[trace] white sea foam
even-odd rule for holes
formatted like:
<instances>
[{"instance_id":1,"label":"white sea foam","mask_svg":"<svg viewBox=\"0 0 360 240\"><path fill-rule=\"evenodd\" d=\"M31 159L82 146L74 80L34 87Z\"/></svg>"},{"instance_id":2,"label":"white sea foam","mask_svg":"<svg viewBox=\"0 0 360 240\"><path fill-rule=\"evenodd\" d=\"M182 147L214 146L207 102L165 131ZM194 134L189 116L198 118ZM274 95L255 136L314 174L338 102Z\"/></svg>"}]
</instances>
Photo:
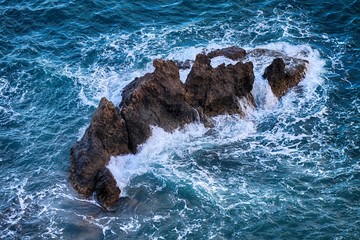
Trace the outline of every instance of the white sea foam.
<instances>
[{"instance_id":1,"label":"white sea foam","mask_svg":"<svg viewBox=\"0 0 360 240\"><path fill-rule=\"evenodd\" d=\"M203 126L198 124L191 124L168 134L158 127L153 127L152 136L139 148L139 152L135 155L116 156L112 157L108 167L116 178L118 185L122 191L121 196L127 196L129 188L137 188L130 183L137 176L141 176L150 172L157 177L183 184L185 182L197 190L197 194L201 195L206 199L213 199L220 207L225 209L226 203L230 202L232 187L228 179L217 179L215 166L210 170L203 166L198 164L192 155L200 150L212 149L216 146L220 147L242 142L246 139L247 149L233 149L223 154L227 156L241 157L255 150L277 156L294 154L296 143L292 143L288 145L278 144L285 141L296 142L308 137L304 134L292 134L276 126L265 133L257 131L258 125L273 113L280 115L278 121L286 126L290 124L285 121L286 117L298 111L298 107L312 101L316 102L320 96L314 93L324 81L322 76L324 64L319 53L308 45L293 45L283 42L257 46L244 47L249 51L255 48L265 48L279 51L287 55L308 60L310 64L305 78L300 84L302 88L302 96L298 98L298 93L292 90L279 101L272 92L266 80L261 77L266 67L274 59L265 57L254 63L255 82L252 92L257 105L256 109L249 108L249 104L239 98L239 106L245 110L247 117L242 119L232 116L219 116L214 119L215 125L214 129L207 129ZM198 53L231 46L228 40L239 34L230 28L226 31L227 36L221 41L214 40L205 46L201 45L187 48L175 47L168 52L162 55L153 49L157 46L161 47L162 40L175 30L165 29L156 35L150 31L143 29L139 43L128 48L124 42L131 37L127 35L117 36L107 36L102 57L109 60L121 49L127 57L130 66L120 69L95 64L86 69L79 67L67 67L64 71L67 76L74 79L75 83L80 85L79 99L86 105L96 106L101 97L105 96L116 103L121 102L121 92L124 86L135 78L153 71L152 59L160 58L184 61L189 59L193 61ZM240 185L237 190L247 196L262 194L252 192L246 180L237 177L233 182ZM235 64L236 62L223 57L217 57L211 60L212 67L216 67L220 64ZM275 164L259 159L265 169L277 169ZM258 36L268 31L269 25L258 25ZM180 78L184 83L190 70L180 70ZM149 59L144 66L135 66L136 61L141 61L145 58ZM261 141L253 139L261 139L266 140L268 145L262 145ZM133 227L123 226L125 232ZM246 203L246 199L238 203ZM258 199L259 203L264 200ZM235 204L234 208L240 206Z\"/></svg>"},{"instance_id":2,"label":"white sea foam","mask_svg":"<svg viewBox=\"0 0 360 240\"><path fill-rule=\"evenodd\" d=\"M191 68L189 69L183 69L179 70L180 80L184 83L185 83L189 73L190 73L191 69Z\"/></svg>"},{"instance_id":3,"label":"white sea foam","mask_svg":"<svg viewBox=\"0 0 360 240\"><path fill-rule=\"evenodd\" d=\"M137 219L131 218L130 221L128 221L122 224L119 228L127 234L130 232L136 232L141 226L141 225Z\"/></svg>"},{"instance_id":4,"label":"white sea foam","mask_svg":"<svg viewBox=\"0 0 360 240\"><path fill-rule=\"evenodd\" d=\"M2 98L6 98L7 97L3 94L5 90L9 87L9 83L8 80L7 80L4 78L0 78L0 95Z\"/></svg>"},{"instance_id":5,"label":"white sea foam","mask_svg":"<svg viewBox=\"0 0 360 240\"><path fill-rule=\"evenodd\" d=\"M183 129L174 131L173 133L168 133L157 127L153 127L152 135L145 144L141 146L138 154L134 155L128 155L116 157L112 157L108 167L116 178L118 186L124 191L121 195L125 196L127 187L133 177L144 174L149 171L153 171L157 175L176 181L183 179L191 182L192 186L205 194L211 194L215 193L219 190L214 175L203 169L196 170L196 174L188 175L184 169L189 164L197 164L191 160L185 163L181 161L177 163L172 160L174 154L183 157L196 151L200 148L208 148L212 146L238 141L245 138L255 131L254 124L250 121L246 121L234 116L219 116L214 118L215 126L211 133L203 125L197 124L190 124Z\"/></svg>"},{"instance_id":6,"label":"white sea foam","mask_svg":"<svg viewBox=\"0 0 360 240\"><path fill-rule=\"evenodd\" d=\"M146 143L141 146L138 154L134 155L131 154L117 157L112 157L108 167L116 178L118 186L123 190L122 195L126 195L126 187L134 176L143 174L151 170L152 164L159 164L167 161L169 152L166 149L171 149L177 146L185 144L191 139L195 139L205 133L207 129L201 125L195 124L190 124L182 130L177 130L172 133L166 133L163 129L156 127L152 127L152 136L148 139Z\"/></svg>"},{"instance_id":7,"label":"white sea foam","mask_svg":"<svg viewBox=\"0 0 360 240\"><path fill-rule=\"evenodd\" d=\"M238 62L233 60L232 60L223 56L217 56L219 57L212 58L211 61L211 65L214 69L215 68L222 64L226 64L224 65L226 66L230 64L234 65Z\"/></svg>"},{"instance_id":8,"label":"white sea foam","mask_svg":"<svg viewBox=\"0 0 360 240\"><path fill-rule=\"evenodd\" d=\"M7 214L7 218L5 219L4 220L8 226L3 232L3 236L1 237L7 237L11 236L15 234L16 233L9 229L12 226L16 225L24 216L28 207L30 204L33 198L33 196L25 191L24 188L27 184L28 178L25 178L21 180L14 178L12 185L11 183L10 189L11 189L16 192L18 208L11 208L9 214Z\"/></svg>"},{"instance_id":9,"label":"white sea foam","mask_svg":"<svg viewBox=\"0 0 360 240\"><path fill-rule=\"evenodd\" d=\"M81 86L79 94L79 98L84 105L93 106L97 106L99 101L103 97L107 98L115 103L119 103L121 100L121 91L125 85L135 78L139 73L125 74L117 71L109 67L102 67L95 64L89 69L81 69L83 68L72 69L68 66L64 68L63 74L72 79Z\"/></svg>"},{"instance_id":10,"label":"white sea foam","mask_svg":"<svg viewBox=\"0 0 360 240\"><path fill-rule=\"evenodd\" d=\"M86 96L84 92L84 91L83 87L82 87L79 93L79 97L85 105L94 106L92 107L97 107L97 106L94 102L89 100Z\"/></svg>"},{"instance_id":11,"label":"white sea foam","mask_svg":"<svg viewBox=\"0 0 360 240\"><path fill-rule=\"evenodd\" d=\"M292 90L282 98L280 104L273 94L267 82L262 77L265 67L271 63L272 58L264 58L258 63L254 63L255 79L254 88L252 92L258 105L256 110L247 108L248 117L243 119L233 116L219 116L214 118L215 126L212 130L198 124L190 124L180 130L176 130L172 133L168 133L157 127L153 127L152 136L139 148L139 152L135 155L129 155L112 157L108 167L116 178L118 186L123 190L122 195L127 195L127 190L133 178L150 172L172 181L188 181L197 191L200 195L204 194L211 198L221 202L222 200L226 201L226 195L220 193L229 191L225 184L214 176L214 172L197 165L192 158L187 161L176 160L175 155L184 158L200 149L205 149L228 144L257 136L257 124L269 114L274 112L296 112L298 107L293 104L294 99L299 100L297 93ZM304 89L300 101L304 103L310 98L315 101L318 97L315 91L323 81L322 74L324 62L320 57L318 52L307 45L294 46L287 43L273 43L258 47L276 50L290 56L305 59L309 61L308 71L301 85ZM261 138L265 137L267 141L275 143L280 140L295 141L308 137L303 134L292 134L277 128L276 131L266 135L260 134ZM270 150L269 155L289 155L296 150L289 146L279 146ZM177 54L168 55L183 60L193 57L200 48L190 48L188 53L185 48ZM214 68L223 62L228 65L236 62L220 57L211 62ZM248 151L258 148L258 142L248 141L250 145ZM188 170L189 165L197 166L198 170ZM245 109L248 104L240 101L239 105ZM274 168L265 162L264 167ZM247 151L242 149L241 154ZM211 46L206 49L213 49Z\"/></svg>"}]
</instances>

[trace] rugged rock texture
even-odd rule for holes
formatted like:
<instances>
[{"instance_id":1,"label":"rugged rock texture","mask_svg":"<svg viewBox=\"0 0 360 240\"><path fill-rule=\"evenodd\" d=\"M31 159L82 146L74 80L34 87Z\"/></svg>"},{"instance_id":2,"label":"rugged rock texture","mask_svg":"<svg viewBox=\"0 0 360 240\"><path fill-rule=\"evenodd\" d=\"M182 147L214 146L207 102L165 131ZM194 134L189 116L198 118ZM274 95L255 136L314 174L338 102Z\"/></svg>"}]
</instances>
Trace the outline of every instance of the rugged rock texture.
<instances>
[{"instance_id":1,"label":"rugged rock texture","mask_svg":"<svg viewBox=\"0 0 360 240\"><path fill-rule=\"evenodd\" d=\"M97 175L96 180L95 191L97 200L101 203L101 205L107 209L109 209L116 204L119 198L121 191L117 186L117 183L109 169L104 166L104 167L100 169Z\"/></svg>"},{"instance_id":2,"label":"rugged rock texture","mask_svg":"<svg viewBox=\"0 0 360 240\"><path fill-rule=\"evenodd\" d=\"M293 87L297 85L305 75L306 65L306 61L295 63L291 66L287 67L283 59L281 58L276 58L265 70L263 77L268 79L269 83L274 94L279 98L283 96L288 90L288 89Z\"/></svg>"},{"instance_id":3,"label":"rugged rock texture","mask_svg":"<svg viewBox=\"0 0 360 240\"><path fill-rule=\"evenodd\" d=\"M189 74L185 84L186 92L186 101L195 108L201 107L205 115L210 117L222 114L244 114L239 106L239 99L244 98L248 99L250 103L254 104L253 98L251 92L254 80L253 65L251 62L244 63L240 62L234 65L225 66L225 64L221 64L216 68L212 68L210 58L203 54L198 54L192 69Z\"/></svg>"},{"instance_id":4,"label":"rugged rock texture","mask_svg":"<svg viewBox=\"0 0 360 240\"><path fill-rule=\"evenodd\" d=\"M224 56L232 60L239 60L243 59L246 55L246 51L244 49L234 46L230 47L221 49L214 50L207 54L209 55L206 55L210 58L212 58L220 56Z\"/></svg>"},{"instance_id":5,"label":"rugged rock texture","mask_svg":"<svg viewBox=\"0 0 360 240\"><path fill-rule=\"evenodd\" d=\"M179 72L174 62L170 61L154 60L155 71L135 80L124 88L122 95L123 99L120 105L120 108L116 108L113 104L104 98L101 101L93 117L90 125L82 139L71 148L71 160L70 179L75 189L81 194L88 197L95 191L98 201L105 207L109 207L119 198L120 190L116 187L116 183L110 172L103 169L108 163L111 156L122 155L130 153L136 153L138 146L146 141L151 134L151 126L158 126L167 131L173 130L188 123L194 122L197 118L199 114L185 100L185 90L179 78Z\"/></svg>"},{"instance_id":6,"label":"rugged rock texture","mask_svg":"<svg viewBox=\"0 0 360 240\"><path fill-rule=\"evenodd\" d=\"M70 170L70 179L73 186L79 193L87 197L95 193L96 198L101 205L109 210L119 199L120 191L112 174L106 167L109 162L111 156L134 154L138 151L138 147L146 141L151 134L151 126L158 126L169 132L186 124L197 121L211 128L212 124L210 117L222 114L237 114L244 116L244 111L238 101L244 100L253 107L255 106L251 91L253 87L254 79L253 66L252 62L239 62L233 65L222 64L215 68L211 66L211 58L218 56L224 56L233 60L243 60L247 57L245 50L236 47L214 50L208 54L198 54L184 85L179 79L179 69L190 68L192 61L178 62L159 60L154 60L155 71L136 79L123 89L121 104L116 108L113 103L104 98L102 98L89 126L81 140L74 145L70 152L71 165ZM256 57L267 54L281 57L274 60L272 64L266 68L264 75L268 80L276 96L280 97L291 87L297 84L304 75L306 67L304 60L286 57L276 51L254 50L249 53L249 56Z\"/></svg>"},{"instance_id":7,"label":"rugged rock texture","mask_svg":"<svg viewBox=\"0 0 360 240\"><path fill-rule=\"evenodd\" d=\"M94 114L91 122L82 139L73 146L70 152L71 163L70 172L70 179L73 186L79 193L87 197L91 195L95 190L97 179L100 172L108 163L111 156L130 153L128 141L128 136L125 123L114 104L103 98L100 102L99 106ZM110 172L108 174L113 178Z\"/></svg>"},{"instance_id":8,"label":"rugged rock texture","mask_svg":"<svg viewBox=\"0 0 360 240\"><path fill-rule=\"evenodd\" d=\"M122 115L126 122L129 136L129 146L133 153L137 152L137 147L146 141L151 134L151 130L150 126L158 126L162 128L166 131L170 131L174 129L196 120L196 112L185 100L185 90L179 76L179 72L174 62L170 61L154 60L155 71L135 80L125 88L122 95L123 100L120 106Z\"/></svg>"}]
</instances>

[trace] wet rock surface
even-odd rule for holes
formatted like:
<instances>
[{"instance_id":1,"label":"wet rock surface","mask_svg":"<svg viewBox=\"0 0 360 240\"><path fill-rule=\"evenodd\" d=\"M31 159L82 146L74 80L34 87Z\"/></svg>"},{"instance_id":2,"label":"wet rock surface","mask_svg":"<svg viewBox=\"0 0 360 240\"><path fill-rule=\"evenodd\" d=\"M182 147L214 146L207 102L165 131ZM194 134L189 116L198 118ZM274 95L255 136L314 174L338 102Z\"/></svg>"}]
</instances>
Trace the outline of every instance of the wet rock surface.
<instances>
[{"instance_id":1,"label":"wet rock surface","mask_svg":"<svg viewBox=\"0 0 360 240\"><path fill-rule=\"evenodd\" d=\"M136 153L138 146L146 141L151 134L151 130L150 126L157 126L162 128L166 131L170 131L175 129L188 123L194 122L196 118L196 112L185 100L185 90L179 76L179 72L174 62L161 60L154 60L155 71L142 77L137 79L125 88L122 95L123 99L120 105L122 115L126 122L129 139L129 146L132 152Z\"/></svg>"},{"instance_id":2,"label":"wet rock surface","mask_svg":"<svg viewBox=\"0 0 360 240\"><path fill-rule=\"evenodd\" d=\"M229 47L221 49L217 49L210 52L206 55L210 58L218 57L219 56L223 56L235 61L235 60L239 60L243 59L246 55L246 50L243 49L235 46L231 46L233 47Z\"/></svg>"},{"instance_id":3,"label":"wet rock surface","mask_svg":"<svg viewBox=\"0 0 360 240\"><path fill-rule=\"evenodd\" d=\"M234 65L229 64L228 66L222 64L215 68L210 65L211 61L209 57L203 54L199 54L196 58L195 62L189 74L185 84L186 92L186 101L190 103L190 105L196 108L201 107L205 115L210 117L222 114L236 114L245 115L239 107L239 98L247 98L253 106L254 104L253 98L251 92L254 81L253 64L250 62L245 63L239 62Z\"/></svg>"},{"instance_id":4,"label":"wet rock surface","mask_svg":"<svg viewBox=\"0 0 360 240\"><path fill-rule=\"evenodd\" d=\"M104 166L102 169L100 169L97 175L95 189L96 198L99 203L101 203L101 205L107 209L111 209L117 202L119 198L121 191L117 186L117 183L109 169Z\"/></svg>"},{"instance_id":5,"label":"wet rock surface","mask_svg":"<svg viewBox=\"0 0 360 240\"><path fill-rule=\"evenodd\" d=\"M294 66L287 67L283 59L281 58L276 58L265 70L263 77L268 80L270 86L275 96L279 98L286 94L289 88L291 88L297 85L305 75L306 66L305 62L296 64L292 65Z\"/></svg>"},{"instance_id":6,"label":"wet rock surface","mask_svg":"<svg viewBox=\"0 0 360 240\"><path fill-rule=\"evenodd\" d=\"M124 88L122 94L122 102L117 107L105 98L101 99L98 107L94 114L90 124L83 137L71 148L70 155L71 164L70 169L70 180L73 186L81 195L88 197L95 193L96 199L104 208L109 209L117 203L121 192L110 170L106 168L112 156L137 153L139 145L143 144L151 136L151 126L158 126L169 132L192 122L199 122L208 127L213 127L211 117L223 114L237 114L241 116L246 115L238 101L243 101L252 107L256 107L251 93L254 81L253 63L239 61L235 64L221 64L215 68L211 66L211 58L223 56L233 60L245 60L247 55L246 50L236 47L213 50L207 54L198 54L194 62L190 60L182 62L159 60L154 60L153 64L155 68L154 73L147 73L143 77L137 78ZM267 67L263 76L268 80L272 90L277 97L283 96L288 89L296 85L304 76L306 68L306 61L285 56L275 51L260 49L249 52L248 56L257 57L264 55L275 57L274 61ZM194 63L184 85L180 80L179 69L186 69L191 67L191 63Z\"/></svg>"},{"instance_id":7,"label":"wet rock surface","mask_svg":"<svg viewBox=\"0 0 360 240\"><path fill-rule=\"evenodd\" d=\"M111 155L112 156L130 153L128 145L128 136L125 122L119 113L119 109L115 107L113 103L104 98L100 102L98 107L94 114L91 122L82 139L73 146L70 152L71 165L70 168L70 179L73 186L79 193L87 197L88 197L95 191L96 180L101 169L108 164Z\"/></svg>"}]
</instances>

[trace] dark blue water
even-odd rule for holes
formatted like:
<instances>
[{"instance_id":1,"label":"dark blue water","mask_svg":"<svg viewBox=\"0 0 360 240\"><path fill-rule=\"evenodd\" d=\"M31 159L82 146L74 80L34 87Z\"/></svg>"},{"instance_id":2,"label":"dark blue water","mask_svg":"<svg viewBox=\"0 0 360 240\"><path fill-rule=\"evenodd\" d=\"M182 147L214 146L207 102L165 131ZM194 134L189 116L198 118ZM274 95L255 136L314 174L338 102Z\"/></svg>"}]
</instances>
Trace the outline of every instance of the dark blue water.
<instances>
[{"instance_id":1,"label":"dark blue water","mask_svg":"<svg viewBox=\"0 0 360 240\"><path fill-rule=\"evenodd\" d=\"M0 239L7 239L248 239L360 239L360 1L224 1L110 1L76 0L66 1L34 0L28 1L0 0ZM92 199L83 199L72 189L68 179L69 165L69 149L82 136L101 97L105 96L119 104L122 88L134 78L152 70L151 61L156 58L179 59L194 58L201 50L237 45L249 49L264 47L281 51L289 55L305 58L310 61L308 73L303 82L280 101L273 98L265 81L261 78L262 66L255 66L256 78L254 92L259 107L250 111L245 119L228 116L216 117L216 127L210 130L198 125L191 125L170 135L155 127L153 136L142 148L137 156L114 157L109 166L128 200L124 200L120 208L113 212L106 212Z\"/></svg>"}]
</instances>

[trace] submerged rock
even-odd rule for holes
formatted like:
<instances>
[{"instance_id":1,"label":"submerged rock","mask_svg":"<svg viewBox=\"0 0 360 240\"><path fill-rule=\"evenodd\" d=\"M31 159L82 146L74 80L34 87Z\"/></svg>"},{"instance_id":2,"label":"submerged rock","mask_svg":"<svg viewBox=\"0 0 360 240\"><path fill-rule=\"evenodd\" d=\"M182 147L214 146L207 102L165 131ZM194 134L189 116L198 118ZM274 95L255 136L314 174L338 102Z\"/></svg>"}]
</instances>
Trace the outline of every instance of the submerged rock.
<instances>
[{"instance_id":1,"label":"submerged rock","mask_svg":"<svg viewBox=\"0 0 360 240\"><path fill-rule=\"evenodd\" d=\"M254 99L251 93L254 81L253 63L240 61L235 64L222 64L215 68L210 65L212 57L222 56L235 60L244 60L246 56L246 51L237 47L230 47L213 51L208 54L198 54L184 85L180 80L179 69L190 68L191 60L184 62L179 62L160 60L154 60L153 64L155 68L154 73L148 73L127 85L122 92L122 101L118 107L105 98L101 99L100 103L83 137L71 148L70 155L71 164L70 169L70 180L74 188L81 194L88 197L94 193L99 203L109 210L119 199L120 191L110 170L106 168L111 156L130 154L136 154L139 146L144 143L151 135L151 126L158 126L169 132L192 122L199 122L208 127L212 127L211 117L223 114L237 114L244 117L245 113L240 101L244 101L251 107L255 107ZM289 88L294 86L303 78L306 68L306 61L284 56L281 58L276 58L271 65L266 68L264 75L268 80L275 95L281 97ZM254 56L265 54L273 54L277 57L281 57L281 53L263 50L255 51L248 53Z\"/></svg>"}]
</instances>

